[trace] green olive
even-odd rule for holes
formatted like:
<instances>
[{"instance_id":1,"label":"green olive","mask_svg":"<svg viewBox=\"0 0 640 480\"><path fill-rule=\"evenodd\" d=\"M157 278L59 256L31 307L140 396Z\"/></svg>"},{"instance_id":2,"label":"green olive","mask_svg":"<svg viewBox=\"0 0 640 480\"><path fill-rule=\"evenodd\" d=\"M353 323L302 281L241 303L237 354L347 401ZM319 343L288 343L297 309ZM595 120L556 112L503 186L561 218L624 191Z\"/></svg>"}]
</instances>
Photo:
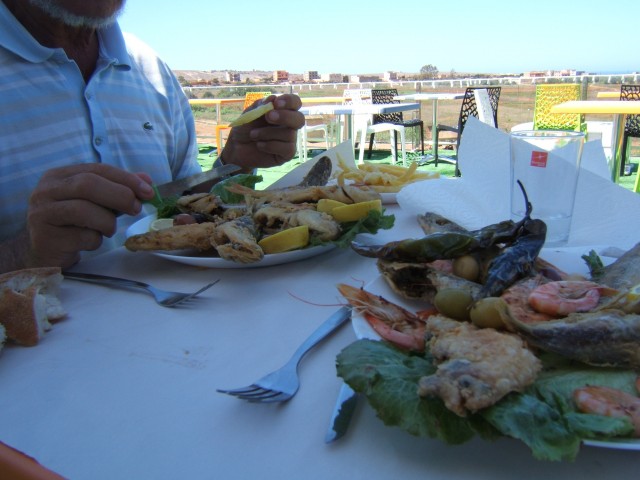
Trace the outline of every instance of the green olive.
<instances>
[{"instance_id":1,"label":"green olive","mask_svg":"<svg viewBox=\"0 0 640 480\"><path fill-rule=\"evenodd\" d=\"M473 256L469 255L465 255L455 259L452 264L453 274L464 279L471 281L477 281L480 271L480 267L478 261Z\"/></svg>"},{"instance_id":2,"label":"green olive","mask_svg":"<svg viewBox=\"0 0 640 480\"><path fill-rule=\"evenodd\" d=\"M488 328L501 329L505 327L504 323L501 316L502 309L501 308L505 301L498 297L486 297L475 302L470 309L470 318L472 323L480 328Z\"/></svg>"},{"instance_id":3,"label":"green olive","mask_svg":"<svg viewBox=\"0 0 640 480\"><path fill-rule=\"evenodd\" d=\"M438 291L434 298L434 305L441 314L456 320L465 321L469 320L469 308L473 302L473 298L469 292L460 289L450 288L443 288Z\"/></svg>"}]
</instances>

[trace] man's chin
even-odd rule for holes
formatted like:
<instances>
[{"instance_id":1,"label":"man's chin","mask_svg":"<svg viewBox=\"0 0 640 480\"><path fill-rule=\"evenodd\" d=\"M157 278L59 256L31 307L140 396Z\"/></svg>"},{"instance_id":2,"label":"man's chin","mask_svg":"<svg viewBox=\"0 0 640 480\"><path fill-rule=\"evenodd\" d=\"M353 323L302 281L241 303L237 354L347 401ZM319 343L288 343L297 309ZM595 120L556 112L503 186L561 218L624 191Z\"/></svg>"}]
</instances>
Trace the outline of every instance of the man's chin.
<instances>
[{"instance_id":1,"label":"man's chin","mask_svg":"<svg viewBox=\"0 0 640 480\"><path fill-rule=\"evenodd\" d=\"M111 14L105 17L95 17L80 15L71 12L55 0L28 0L28 2L45 12L50 17L68 26L76 28L89 28L94 29L101 28L114 23L124 6L124 0L120 7Z\"/></svg>"}]
</instances>

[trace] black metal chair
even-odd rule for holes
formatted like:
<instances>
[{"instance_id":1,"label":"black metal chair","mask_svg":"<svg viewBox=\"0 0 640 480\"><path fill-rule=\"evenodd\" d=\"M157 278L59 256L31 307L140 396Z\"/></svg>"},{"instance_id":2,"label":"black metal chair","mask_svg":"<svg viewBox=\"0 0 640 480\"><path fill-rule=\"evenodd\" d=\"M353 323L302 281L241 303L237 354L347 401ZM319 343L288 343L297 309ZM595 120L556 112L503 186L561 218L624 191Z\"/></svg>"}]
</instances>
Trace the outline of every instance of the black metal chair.
<instances>
[{"instance_id":1,"label":"black metal chair","mask_svg":"<svg viewBox=\"0 0 640 480\"><path fill-rule=\"evenodd\" d=\"M622 160L620 166L620 174L621 176L625 174L625 162L628 164L630 147L629 142L629 137L640 138L640 114L631 114L627 116L625 124L622 145ZM628 84L622 84L620 92L620 101L640 101L640 85Z\"/></svg>"},{"instance_id":2,"label":"black metal chair","mask_svg":"<svg viewBox=\"0 0 640 480\"><path fill-rule=\"evenodd\" d=\"M455 172L456 176L460 176L460 171L457 165L457 154L462 134L469 116L475 117L497 128L498 126L498 107L501 87L468 87L465 92L461 108L457 127L441 124L437 124L435 127L434 159L433 161L436 167L438 162L451 163L456 165ZM456 133L455 150L456 153L450 156L438 156L439 132L446 131Z\"/></svg>"},{"instance_id":3,"label":"black metal chair","mask_svg":"<svg viewBox=\"0 0 640 480\"><path fill-rule=\"evenodd\" d=\"M399 127L406 128L420 128L420 145L423 156L424 154L424 122L420 119L404 119L401 111L396 113L376 114L372 115L372 125L389 124ZM371 92L373 104L388 104L401 103L394 98L398 95L397 89L373 89ZM394 162L397 162L397 140L396 129L389 128L393 143L395 155ZM374 142L375 132L370 132L369 145L367 158L370 159L372 155L372 151ZM374 130L379 131L379 128Z\"/></svg>"}]
</instances>

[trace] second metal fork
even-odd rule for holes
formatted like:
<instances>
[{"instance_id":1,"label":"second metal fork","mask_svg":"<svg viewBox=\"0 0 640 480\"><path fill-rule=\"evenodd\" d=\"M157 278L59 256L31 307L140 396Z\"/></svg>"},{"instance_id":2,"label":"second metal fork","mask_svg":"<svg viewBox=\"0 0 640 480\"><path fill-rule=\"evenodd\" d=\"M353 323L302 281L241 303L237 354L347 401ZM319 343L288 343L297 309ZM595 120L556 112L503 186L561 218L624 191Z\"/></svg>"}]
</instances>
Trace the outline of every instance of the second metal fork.
<instances>
[{"instance_id":1,"label":"second metal fork","mask_svg":"<svg viewBox=\"0 0 640 480\"><path fill-rule=\"evenodd\" d=\"M318 327L298 348L290 359L284 366L260 379L246 387L229 390L218 389L217 392L228 394L252 402L260 402L265 403L282 402L288 400L294 396L299 388L300 383L297 368L299 363L305 354L320 341L348 320L351 316L351 307L342 307Z\"/></svg>"},{"instance_id":2,"label":"second metal fork","mask_svg":"<svg viewBox=\"0 0 640 480\"><path fill-rule=\"evenodd\" d=\"M127 279L87 273L71 272L62 272L65 278L116 287L125 288L141 289L151 294L159 305L166 307L174 307L182 304L195 297L217 283L219 279L206 285L195 292L189 293L174 292L162 290L148 284L138 281Z\"/></svg>"}]
</instances>

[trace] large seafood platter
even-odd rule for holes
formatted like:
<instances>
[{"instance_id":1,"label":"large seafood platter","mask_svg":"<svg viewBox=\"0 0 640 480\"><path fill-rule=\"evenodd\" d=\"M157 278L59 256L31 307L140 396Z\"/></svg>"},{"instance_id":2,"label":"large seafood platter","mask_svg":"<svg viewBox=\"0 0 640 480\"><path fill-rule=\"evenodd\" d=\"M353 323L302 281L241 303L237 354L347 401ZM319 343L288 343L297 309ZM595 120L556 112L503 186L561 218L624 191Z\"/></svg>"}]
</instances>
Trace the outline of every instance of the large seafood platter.
<instances>
[{"instance_id":1,"label":"large seafood platter","mask_svg":"<svg viewBox=\"0 0 640 480\"><path fill-rule=\"evenodd\" d=\"M537 460L574 460L582 444L640 450L640 285L640 243L609 264L593 251L583 252L587 275L561 270L541 257L546 231L545 223L528 216L520 222L504 221L471 232L438 215L427 213L418 218L425 236L379 244L352 243L353 250L376 261L381 277L367 286L341 284L337 288L354 310L354 325L360 339L344 349L337 358L338 374L355 390L363 394L384 424L400 427L413 435L436 438L451 444L462 444L477 435L488 440L507 436L524 442Z\"/></svg>"}]
</instances>

